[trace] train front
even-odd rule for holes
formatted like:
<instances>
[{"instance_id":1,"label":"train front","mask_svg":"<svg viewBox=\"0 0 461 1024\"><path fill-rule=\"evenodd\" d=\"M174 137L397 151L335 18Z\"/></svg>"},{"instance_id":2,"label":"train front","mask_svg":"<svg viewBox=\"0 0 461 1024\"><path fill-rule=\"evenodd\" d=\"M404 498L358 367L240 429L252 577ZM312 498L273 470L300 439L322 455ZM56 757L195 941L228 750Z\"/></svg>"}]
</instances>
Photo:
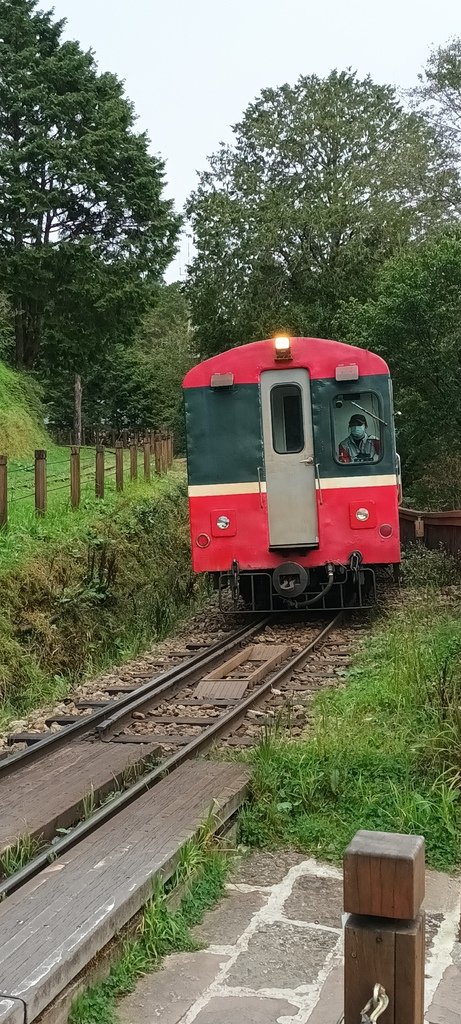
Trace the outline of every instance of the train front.
<instances>
[{"instance_id":1,"label":"train front","mask_svg":"<svg viewBox=\"0 0 461 1024\"><path fill-rule=\"evenodd\" d=\"M390 375L384 360L370 352L331 340L279 337L229 350L191 369L184 381L191 538L194 571L211 573L219 590L222 607L270 610L344 607L354 594L358 605L367 606L375 600L375 568L380 565L397 565L400 560L398 513L399 486Z\"/></svg>"}]
</instances>

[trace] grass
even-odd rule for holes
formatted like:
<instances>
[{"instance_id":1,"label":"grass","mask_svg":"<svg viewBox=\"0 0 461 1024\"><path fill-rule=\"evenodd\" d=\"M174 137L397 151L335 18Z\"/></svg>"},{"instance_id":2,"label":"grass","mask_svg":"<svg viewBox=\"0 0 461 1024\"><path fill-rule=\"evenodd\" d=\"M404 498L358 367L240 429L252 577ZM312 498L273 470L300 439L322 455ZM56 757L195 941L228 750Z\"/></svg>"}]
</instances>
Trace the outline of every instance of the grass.
<instances>
[{"instance_id":1,"label":"grass","mask_svg":"<svg viewBox=\"0 0 461 1024\"><path fill-rule=\"evenodd\" d=\"M434 604L412 612L403 609L381 622L343 688L320 694L314 704L314 724L309 738L296 743L268 734L256 750L248 755L253 766L252 799L241 815L241 840L251 846L295 845L319 857L339 861L350 839L359 828L422 834L426 837L428 864L441 869L451 869L460 864L461 807L460 802L461 762L461 623L458 611L446 612L433 597Z\"/></svg>"},{"instance_id":2,"label":"grass","mask_svg":"<svg viewBox=\"0 0 461 1024\"><path fill-rule=\"evenodd\" d=\"M70 1024L115 1024L117 1017L116 1006L118 998L133 990L138 979L159 966L163 957L173 952L192 950L200 948L193 936L190 929L201 920L205 911L216 903L223 892L230 865L230 856L218 849L209 826L206 822L197 839L185 844L175 874L167 885L156 884L152 898L145 908L135 937L125 941L118 961L112 968L107 979L89 989L74 1002L69 1018ZM169 896L177 885L186 886L186 891L178 910L173 911L168 907Z\"/></svg>"},{"instance_id":3,"label":"grass","mask_svg":"<svg viewBox=\"0 0 461 1024\"><path fill-rule=\"evenodd\" d=\"M13 370L0 361L0 454L6 454L11 457L32 455L35 448L46 448L49 443L49 439L43 426L39 395L31 377L19 373Z\"/></svg>"},{"instance_id":4,"label":"grass","mask_svg":"<svg viewBox=\"0 0 461 1024\"><path fill-rule=\"evenodd\" d=\"M69 461L69 449L50 448L47 465L48 498L46 515L42 517L36 516L34 504L34 472L33 459L10 460L8 468L9 517L7 530L0 533L0 575L16 567L44 547L57 544L63 541L79 540L84 537L92 524L111 515L112 511L126 507L134 502L163 493L166 480L154 477L147 483L140 477L138 481L131 482L129 478L129 451L124 452L124 492L117 493L115 487L115 455L106 453L105 497L101 499L95 496L95 449L82 449L81 460L82 485L81 490L81 502L78 509L73 509L70 504ZM172 473L177 479L182 473L176 467Z\"/></svg>"},{"instance_id":5,"label":"grass","mask_svg":"<svg viewBox=\"0 0 461 1024\"><path fill-rule=\"evenodd\" d=\"M19 837L13 845L5 849L0 856L0 878L6 878L11 876L24 867L32 860L36 857L41 850L42 846L40 839L31 836L26 834L26 835Z\"/></svg>"},{"instance_id":6,"label":"grass","mask_svg":"<svg viewBox=\"0 0 461 1024\"><path fill-rule=\"evenodd\" d=\"M167 477L120 495L113 495L80 515L69 510L67 517L59 515L54 525L50 517L35 525L35 534L22 540L7 533L5 543L12 546L8 557L4 554L0 593L0 726L65 695L78 679L136 655L170 630L175 621L201 599L201 588L196 586L191 569L187 508L187 491L182 472L176 470Z\"/></svg>"}]
</instances>

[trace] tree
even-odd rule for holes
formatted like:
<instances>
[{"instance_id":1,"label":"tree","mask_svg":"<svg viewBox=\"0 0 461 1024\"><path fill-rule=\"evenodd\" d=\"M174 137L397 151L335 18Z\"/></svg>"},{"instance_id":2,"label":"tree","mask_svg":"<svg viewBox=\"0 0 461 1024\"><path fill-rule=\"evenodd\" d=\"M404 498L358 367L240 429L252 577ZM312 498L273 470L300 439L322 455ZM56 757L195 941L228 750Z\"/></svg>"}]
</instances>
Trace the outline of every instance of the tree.
<instances>
[{"instance_id":1,"label":"tree","mask_svg":"<svg viewBox=\"0 0 461 1024\"><path fill-rule=\"evenodd\" d=\"M92 349L99 354L111 337L110 326L122 297L118 290L122 279L122 291L139 297L141 276L158 280L173 256L179 223L170 202L162 198L164 166L160 158L150 155L146 135L134 132L134 109L124 95L122 83L112 73L99 74L92 52L83 52L77 42L62 40L64 21L53 21L52 13L37 10L37 0L0 0L0 284L11 300L15 317L16 363L29 368L41 365L51 334L54 346L59 332L66 359L74 359L73 373L82 371L82 347L88 320L87 304L91 293L98 306L97 324L91 332Z\"/></svg>"},{"instance_id":2,"label":"tree","mask_svg":"<svg viewBox=\"0 0 461 1024\"><path fill-rule=\"evenodd\" d=\"M121 428L127 425L134 426L160 428L164 426L174 431L177 448L184 449L184 431L181 383L187 371L194 364L193 342L188 305L178 283L166 286L158 286L152 291L150 304L142 319L132 345L125 348L120 345L98 389L88 388L83 403L86 422L106 421ZM67 405L67 419L70 414L70 396Z\"/></svg>"},{"instance_id":3,"label":"tree","mask_svg":"<svg viewBox=\"0 0 461 1024\"><path fill-rule=\"evenodd\" d=\"M437 48L431 52L424 73L419 76L420 85L411 92L417 104L424 111L446 145L461 158L461 38L457 37L451 40L446 46Z\"/></svg>"},{"instance_id":4,"label":"tree","mask_svg":"<svg viewBox=\"0 0 461 1024\"><path fill-rule=\"evenodd\" d=\"M352 296L363 297L370 293L377 267L411 237L419 236L447 215L456 174L422 115L403 111L392 87L376 85L369 77L360 81L355 73L333 71L325 80L313 75L300 78L295 85L263 90L234 129L235 141L231 146L221 145L187 204L198 252L189 270L188 289L201 355L266 335L275 329L330 336L333 318L341 302Z\"/></svg>"},{"instance_id":5,"label":"tree","mask_svg":"<svg viewBox=\"0 0 461 1024\"><path fill-rule=\"evenodd\" d=\"M461 236L455 233L430 239L414 245L388 262L380 271L374 297L363 304L354 299L343 306L337 318L337 332L343 340L366 347L381 354L389 363L394 382L397 408L403 414L398 420L398 441L408 484L419 478L430 462L450 459L461 454Z\"/></svg>"}]
</instances>

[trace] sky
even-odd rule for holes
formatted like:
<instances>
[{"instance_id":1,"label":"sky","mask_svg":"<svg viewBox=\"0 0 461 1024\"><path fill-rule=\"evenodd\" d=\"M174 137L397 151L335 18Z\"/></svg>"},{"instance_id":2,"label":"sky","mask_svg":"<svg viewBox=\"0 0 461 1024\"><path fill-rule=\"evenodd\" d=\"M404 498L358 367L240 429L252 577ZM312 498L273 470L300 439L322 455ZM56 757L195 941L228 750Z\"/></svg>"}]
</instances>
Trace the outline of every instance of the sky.
<instances>
[{"instance_id":1,"label":"sky","mask_svg":"<svg viewBox=\"0 0 461 1024\"><path fill-rule=\"evenodd\" d=\"M300 74L327 75L332 68L352 67L362 76L370 73L374 80L405 88L414 85L431 49L461 34L461 5L458 0L350 0L134 0L45 0L39 6L54 9L57 17L67 17L66 36L78 39L85 49L92 48L101 70L110 70L124 80L126 92L136 107L139 128L148 132L153 152L160 154L166 163L166 196L173 198L179 211L197 182L197 173L206 167L207 156L216 150L220 141L231 141L231 126L263 87L295 82ZM192 251L190 240L184 234L178 256L165 275L167 280L182 279Z\"/></svg>"}]
</instances>

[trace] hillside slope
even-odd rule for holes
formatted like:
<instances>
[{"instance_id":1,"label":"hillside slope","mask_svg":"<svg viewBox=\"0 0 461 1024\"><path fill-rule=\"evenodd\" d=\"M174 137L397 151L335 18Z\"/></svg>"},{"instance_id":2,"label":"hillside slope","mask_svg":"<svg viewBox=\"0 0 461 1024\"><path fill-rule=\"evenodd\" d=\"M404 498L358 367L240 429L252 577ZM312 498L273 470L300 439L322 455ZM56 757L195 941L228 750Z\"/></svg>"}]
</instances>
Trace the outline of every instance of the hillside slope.
<instances>
[{"instance_id":1,"label":"hillside slope","mask_svg":"<svg viewBox=\"0 0 461 1024\"><path fill-rule=\"evenodd\" d=\"M0 454L5 454L11 457L22 457L31 455L36 448L49 446L50 440L44 427L38 394L33 381L24 375L14 371L0 361Z\"/></svg>"}]
</instances>

